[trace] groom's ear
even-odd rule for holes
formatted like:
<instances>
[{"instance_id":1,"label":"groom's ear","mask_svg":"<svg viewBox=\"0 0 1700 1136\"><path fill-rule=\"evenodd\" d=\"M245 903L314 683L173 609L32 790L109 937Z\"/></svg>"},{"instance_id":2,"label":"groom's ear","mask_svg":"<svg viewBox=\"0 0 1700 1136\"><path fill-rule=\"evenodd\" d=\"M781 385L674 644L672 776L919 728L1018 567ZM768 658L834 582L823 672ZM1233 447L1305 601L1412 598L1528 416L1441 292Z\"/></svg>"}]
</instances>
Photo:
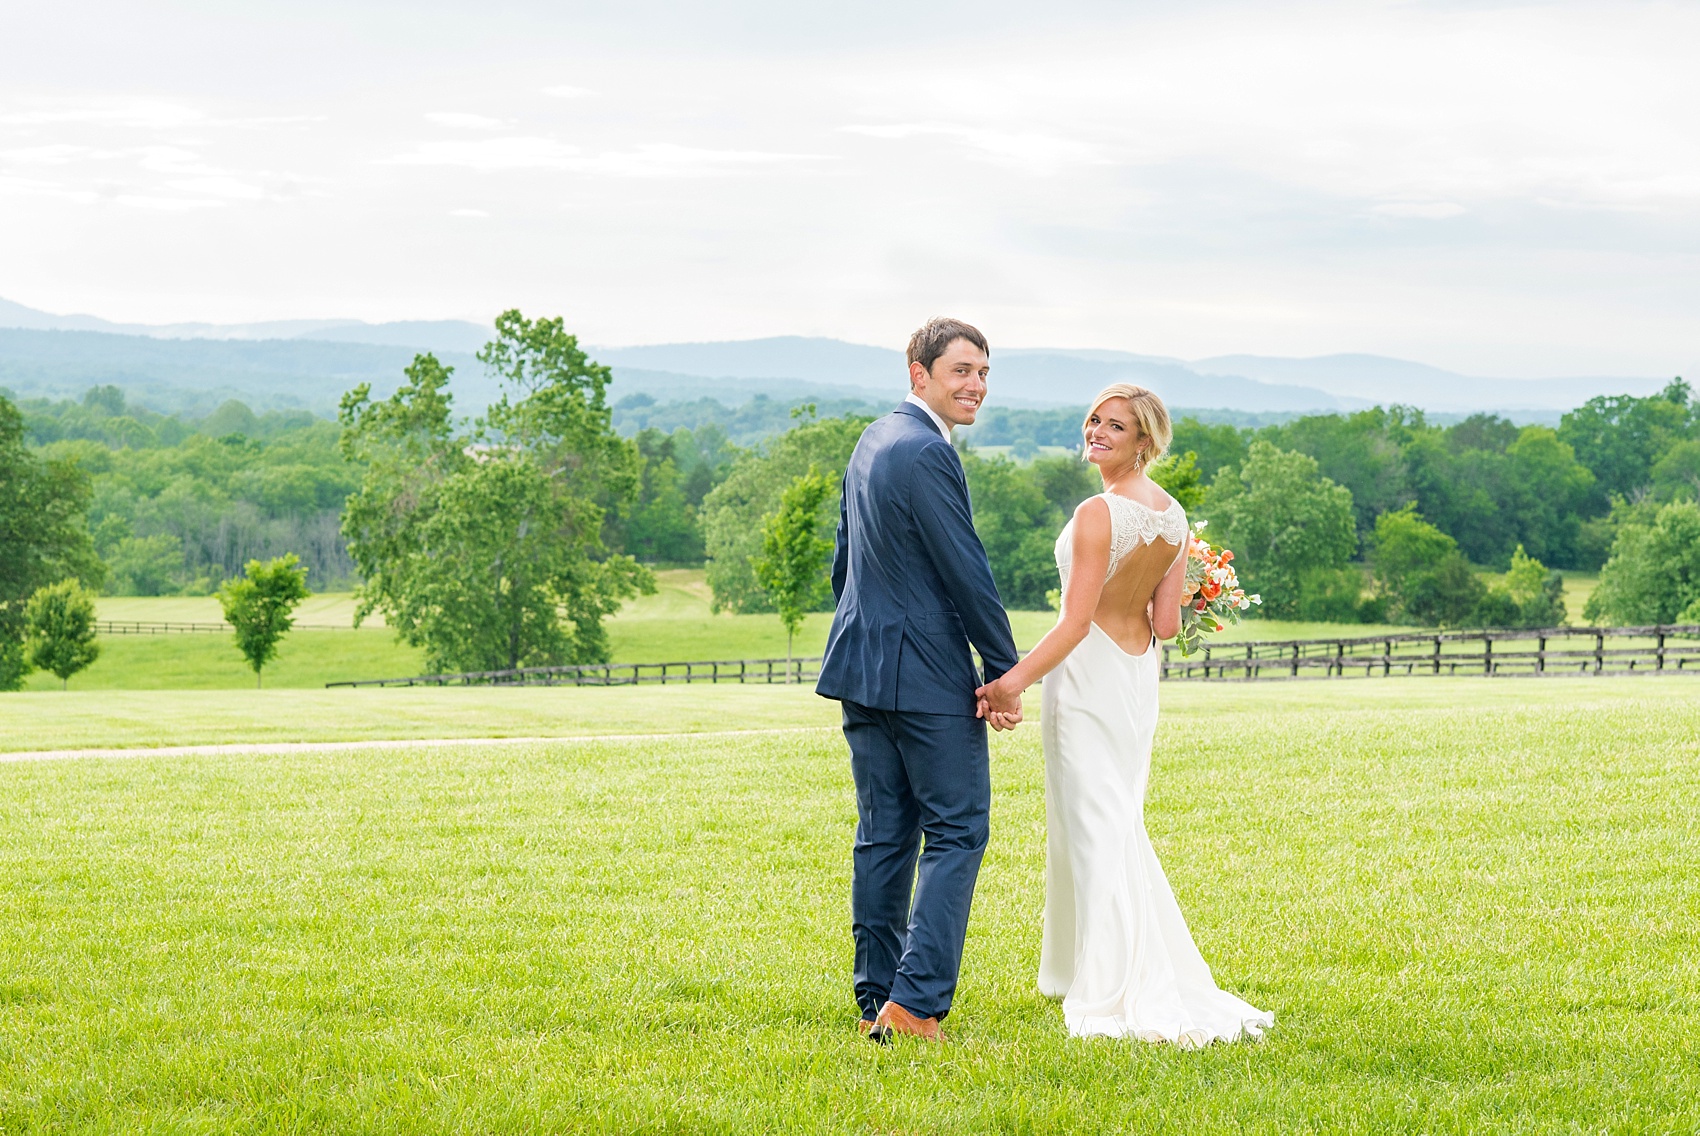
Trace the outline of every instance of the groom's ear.
<instances>
[{"instance_id":1,"label":"groom's ear","mask_svg":"<svg viewBox=\"0 0 1700 1136\"><path fill-rule=\"evenodd\" d=\"M929 371L918 361L909 363L909 374L911 391L915 390L920 383L929 376Z\"/></svg>"}]
</instances>

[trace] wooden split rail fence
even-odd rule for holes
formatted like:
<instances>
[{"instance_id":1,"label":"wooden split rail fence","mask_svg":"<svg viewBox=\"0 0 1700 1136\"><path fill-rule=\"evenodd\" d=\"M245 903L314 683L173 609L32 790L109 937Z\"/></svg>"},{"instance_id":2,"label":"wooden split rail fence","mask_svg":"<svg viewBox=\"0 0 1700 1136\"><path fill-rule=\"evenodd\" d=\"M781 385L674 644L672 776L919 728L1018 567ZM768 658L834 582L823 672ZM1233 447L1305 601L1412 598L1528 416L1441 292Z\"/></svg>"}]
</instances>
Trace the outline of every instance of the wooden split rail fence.
<instances>
[{"instance_id":1,"label":"wooden split rail fence","mask_svg":"<svg viewBox=\"0 0 1700 1136\"><path fill-rule=\"evenodd\" d=\"M1165 648L1161 677L1176 680L1443 675L1509 676L1606 675L1680 672L1700 674L1700 625L1465 631L1348 638L1228 643L1206 646L1193 656L1182 656L1176 648Z\"/></svg>"},{"instance_id":2,"label":"wooden split rail fence","mask_svg":"<svg viewBox=\"0 0 1700 1136\"><path fill-rule=\"evenodd\" d=\"M1672 673L1700 674L1700 625L1469 631L1347 638L1242 642L1210 645L1189 657L1165 645L1160 672L1164 680L1266 680L1279 678L1450 675L1522 676ZM328 687L451 685L537 685L606 686L679 683L802 683L818 677L821 658L600 664L457 673L328 683Z\"/></svg>"},{"instance_id":3,"label":"wooden split rail fence","mask_svg":"<svg viewBox=\"0 0 1700 1136\"><path fill-rule=\"evenodd\" d=\"M98 635L144 635L167 634L228 633L233 631L232 625L226 622L192 621L130 621L96 620L95 629ZM350 629L345 625L294 624L293 630L345 630Z\"/></svg>"},{"instance_id":4,"label":"wooden split rail fence","mask_svg":"<svg viewBox=\"0 0 1700 1136\"><path fill-rule=\"evenodd\" d=\"M506 670L429 675L403 678L332 682L327 687L447 685L533 685L608 686L680 683L800 683L818 678L821 658L806 658L652 663L619 663L523 668Z\"/></svg>"}]
</instances>

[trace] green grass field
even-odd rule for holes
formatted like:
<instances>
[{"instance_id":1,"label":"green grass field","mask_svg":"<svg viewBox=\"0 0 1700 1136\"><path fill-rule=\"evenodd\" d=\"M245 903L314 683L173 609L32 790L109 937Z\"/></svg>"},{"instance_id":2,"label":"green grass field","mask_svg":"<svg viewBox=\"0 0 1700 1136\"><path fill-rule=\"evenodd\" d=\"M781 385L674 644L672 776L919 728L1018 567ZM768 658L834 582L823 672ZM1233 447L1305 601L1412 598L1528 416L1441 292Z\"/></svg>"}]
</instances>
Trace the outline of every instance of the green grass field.
<instances>
[{"instance_id":1,"label":"green grass field","mask_svg":"<svg viewBox=\"0 0 1700 1136\"><path fill-rule=\"evenodd\" d=\"M1193 930L1222 983L1278 1015L1267 1042L1191 1052L1064 1036L1058 1009L1034 991L1042 908L1043 780L1036 730L994 738L994 823L947 1045L879 1048L857 1037L849 992L848 853L854 810L842 741L830 728L786 734L288 754L0 763L0 1131L593 1131L622 1132L1693 1131L1700 1127L1700 845L1700 700L1685 679L1617 680L1377 680L1166 688L1148 823ZM279 734L410 726L442 705L428 732L512 723L515 731L682 730L830 720L807 690L675 687L634 690L419 691L132 694L127 713L183 720L232 741L242 708ZM120 695L0 699L0 737L44 714L98 720Z\"/></svg>"},{"instance_id":2,"label":"green grass field","mask_svg":"<svg viewBox=\"0 0 1700 1136\"><path fill-rule=\"evenodd\" d=\"M683 661L785 657L785 633L776 615L713 614L702 570L678 569L658 572L658 593L631 601L608 625L614 662ZM352 630L353 599L345 593L312 596L297 612L301 628L286 637L264 676L265 686L283 689L321 687L327 682L425 674L424 653L401 643L380 623ZM103 635L101 659L70 682L73 690L253 689L255 679L227 634ZM216 622L222 617L217 601L210 597L103 597L99 602L100 620L156 622ZM1220 642L1398 633L1414 629L1376 625L1342 625L1252 620L1223 632ZM1011 622L1019 647L1029 648L1056 622L1052 612L1011 612ZM818 656L823 652L831 615L819 612L808 617L793 646L798 656ZM26 690L58 690L59 680L39 672L26 680ZM345 630L307 630L326 626Z\"/></svg>"}]
</instances>

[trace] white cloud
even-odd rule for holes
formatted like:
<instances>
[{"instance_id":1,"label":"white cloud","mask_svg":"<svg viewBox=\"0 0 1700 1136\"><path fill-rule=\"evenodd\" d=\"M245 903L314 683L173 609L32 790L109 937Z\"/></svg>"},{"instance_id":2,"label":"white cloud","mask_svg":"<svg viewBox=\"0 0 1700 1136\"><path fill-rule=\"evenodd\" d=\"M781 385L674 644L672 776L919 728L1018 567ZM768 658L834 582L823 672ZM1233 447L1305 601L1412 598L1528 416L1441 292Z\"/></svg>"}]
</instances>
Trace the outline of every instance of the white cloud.
<instances>
[{"instance_id":1,"label":"white cloud","mask_svg":"<svg viewBox=\"0 0 1700 1136\"><path fill-rule=\"evenodd\" d=\"M596 96L597 92L580 86L566 85L557 85L541 89L541 93L554 98L565 99L579 99Z\"/></svg>"},{"instance_id":2,"label":"white cloud","mask_svg":"<svg viewBox=\"0 0 1700 1136\"><path fill-rule=\"evenodd\" d=\"M1369 212L1385 216L1400 218L1431 219L1437 220L1450 218L1464 214L1467 210L1462 206L1452 202L1389 202L1373 206Z\"/></svg>"},{"instance_id":3,"label":"white cloud","mask_svg":"<svg viewBox=\"0 0 1700 1136\"><path fill-rule=\"evenodd\" d=\"M486 130L502 129L509 124L503 120L478 114L454 112L435 112L424 115L425 119L437 125L459 129Z\"/></svg>"},{"instance_id":4,"label":"white cloud","mask_svg":"<svg viewBox=\"0 0 1700 1136\"><path fill-rule=\"evenodd\" d=\"M224 205L223 201L205 197L170 197L146 194L120 194L113 199L118 205L147 210L173 212L183 212Z\"/></svg>"},{"instance_id":5,"label":"white cloud","mask_svg":"<svg viewBox=\"0 0 1700 1136\"><path fill-rule=\"evenodd\" d=\"M394 156L389 161L396 164L459 167L477 170L564 169L572 166L580 154L579 148L549 138L529 136L510 136L501 138L424 142L410 152Z\"/></svg>"},{"instance_id":6,"label":"white cloud","mask_svg":"<svg viewBox=\"0 0 1700 1136\"><path fill-rule=\"evenodd\" d=\"M827 156L759 151L719 150L667 144L642 144L630 150L606 152L577 165L586 172L628 177L655 178L707 177L801 165L829 160Z\"/></svg>"},{"instance_id":7,"label":"white cloud","mask_svg":"<svg viewBox=\"0 0 1700 1136\"><path fill-rule=\"evenodd\" d=\"M94 157L107 156L91 147L66 143L52 143L44 145L0 151L0 160L19 165L61 165Z\"/></svg>"},{"instance_id":8,"label":"white cloud","mask_svg":"<svg viewBox=\"0 0 1700 1136\"><path fill-rule=\"evenodd\" d=\"M1099 145L1041 133L1024 133L946 123L905 123L882 125L849 125L840 128L843 132L876 138L898 140L927 136L940 136L957 140L965 146L1001 163L1046 172L1060 165L1077 164L1105 165L1111 163Z\"/></svg>"},{"instance_id":9,"label":"white cloud","mask_svg":"<svg viewBox=\"0 0 1700 1136\"><path fill-rule=\"evenodd\" d=\"M394 164L452 166L483 171L506 170L551 169L614 177L645 178L705 177L823 160L823 156L759 151L721 150L666 144L643 144L626 150L611 150L588 156L578 147L541 137L512 136L501 138L460 141L431 141L389 160Z\"/></svg>"},{"instance_id":10,"label":"white cloud","mask_svg":"<svg viewBox=\"0 0 1700 1136\"><path fill-rule=\"evenodd\" d=\"M93 124L158 130L203 124L207 116L197 108L160 100L128 97L106 97L86 100L32 99L28 109L0 111L0 124L24 126L71 124Z\"/></svg>"},{"instance_id":11,"label":"white cloud","mask_svg":"<svg viewBox=\"0 0 1700 1136\"><path fill-rule=\"evenodd\" d=\"M449 211L450 216L469 218L486 218L490 216L488 212L480 209L470 208L457 208Z\"/></svg>"}]
</instances>

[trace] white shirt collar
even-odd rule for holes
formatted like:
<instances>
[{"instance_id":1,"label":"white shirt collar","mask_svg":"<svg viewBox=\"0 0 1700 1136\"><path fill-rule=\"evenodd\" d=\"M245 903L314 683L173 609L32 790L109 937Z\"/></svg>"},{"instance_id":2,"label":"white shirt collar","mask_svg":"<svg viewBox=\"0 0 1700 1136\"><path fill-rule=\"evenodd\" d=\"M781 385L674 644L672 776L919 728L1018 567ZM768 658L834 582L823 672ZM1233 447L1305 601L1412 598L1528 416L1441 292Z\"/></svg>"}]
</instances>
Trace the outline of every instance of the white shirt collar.
<instances>
[{"instance_id":1,"label":"white shirt collar","mask_svg":"<svg viewBox=\"0 0 1700 1136\"><path fill-rule=\"evenodd\" d=\"M946 441L950 441L950 429L947 423L915 393L911 392L907 395L905 402L912 404L921 408L937 428Z\"/></svg>"}]
</instances>

